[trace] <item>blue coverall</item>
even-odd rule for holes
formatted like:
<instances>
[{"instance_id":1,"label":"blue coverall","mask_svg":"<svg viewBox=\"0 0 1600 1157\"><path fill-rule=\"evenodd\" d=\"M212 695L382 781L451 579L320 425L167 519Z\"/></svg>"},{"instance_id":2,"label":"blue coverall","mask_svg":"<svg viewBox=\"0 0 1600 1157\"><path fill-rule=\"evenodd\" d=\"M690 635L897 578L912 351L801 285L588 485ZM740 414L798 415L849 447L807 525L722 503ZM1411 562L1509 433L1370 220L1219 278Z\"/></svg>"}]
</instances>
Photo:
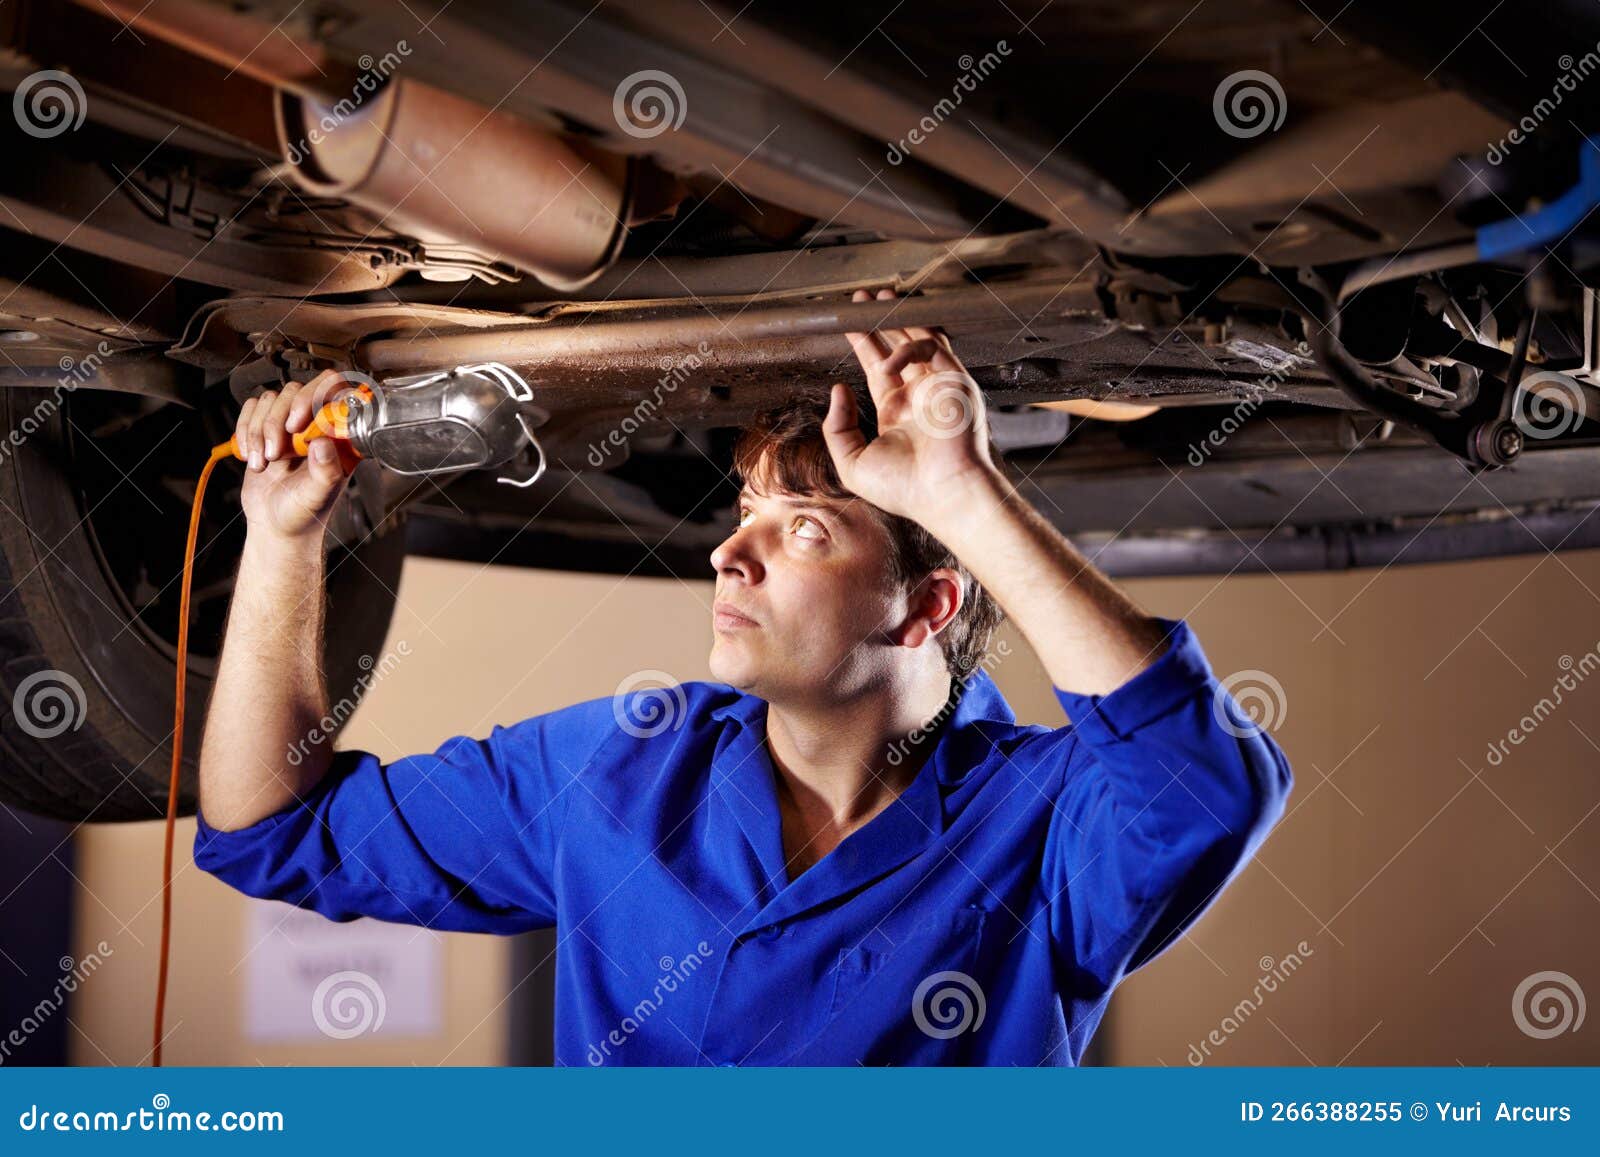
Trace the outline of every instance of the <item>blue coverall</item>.
<instances>
[{"instance_id":1,"label":"blue coverall","mask_svg":"<svg viewBox=\"0 0 1600 1157\"><path fill-rule=\"evenodd\" d=\"M239 890L311 908L337 921L365 916L447 930L510 933L554 925L560 937L555 985L558 1064L1077 1064L1116 984L1187 930L1252 854L1283 811L1293 780L1284 754L1222 690L1187 623L1164 619L1171 646L1154 664L1105 697L1055 690L1071 726L1020 725L988 674L979 668L946 721L927 740L933 752L899 798L791 883L785 868L773 768L765 744L766 702L720 683L702 682L581 703L385 764L365 750L339 750L325 779L302 801L235 833L219 832L200 818L195 862Z\"/></svg>"}]
</instances>

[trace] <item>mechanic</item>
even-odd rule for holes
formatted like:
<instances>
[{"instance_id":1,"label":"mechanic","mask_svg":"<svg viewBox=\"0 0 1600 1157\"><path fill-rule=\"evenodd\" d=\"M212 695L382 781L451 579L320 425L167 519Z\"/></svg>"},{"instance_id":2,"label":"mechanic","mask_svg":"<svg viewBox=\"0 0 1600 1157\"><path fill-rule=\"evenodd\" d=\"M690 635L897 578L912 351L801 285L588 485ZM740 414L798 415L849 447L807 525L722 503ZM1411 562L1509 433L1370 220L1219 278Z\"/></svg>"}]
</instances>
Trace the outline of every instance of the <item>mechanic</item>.
<instances>
[{"instance_id":1,"label":"mechanic","mask_svg":"<svg viewBox=\"0 0 1600 1157\"><path fill-rule=\"evenodd\" d=\"M557 1064L1078 1064L1115 985L1185 931L1254 852L1281 814L1293 781L1285 756L1220 686L1186 623L1145 615L1027 503L994 458L981 394L941 332L910 327L849 335L867 377L875 418L845 384L834 385L828 404L793 402L745 430L735 454L742 487L736 524L710 557L716 580L710 669L715 680L584 702L385 764L370 752L303 743L330 709L321 671L325 520L346 479L333 454L285 457L286 433L307 425L314 386L293 383L246 403L237 424L251 451L242 498L249 527L204 734L196 864L243 892L311 908L336 921L364 916L446 930L506 933L555 926ZM989 675L1001 607L1034 648L1072 725L1020 725Z\"/></svg>"}]
</instances>

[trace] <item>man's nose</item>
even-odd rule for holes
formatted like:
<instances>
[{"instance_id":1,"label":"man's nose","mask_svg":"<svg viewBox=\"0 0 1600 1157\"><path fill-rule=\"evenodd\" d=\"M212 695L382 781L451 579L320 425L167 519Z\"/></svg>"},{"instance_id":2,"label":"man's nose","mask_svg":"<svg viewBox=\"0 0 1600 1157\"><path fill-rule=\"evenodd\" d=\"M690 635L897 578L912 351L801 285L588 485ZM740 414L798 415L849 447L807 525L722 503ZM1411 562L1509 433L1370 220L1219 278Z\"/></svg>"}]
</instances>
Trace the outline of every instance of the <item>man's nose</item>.
<instances>
[{"instance_id":1,"label":"man's nose","mask_svg":"<svg viewBox=\"0 0 1600 1157\"><path fill-rule=\"evenodd\" d=\"M711 554L710 561L718 577L726 578L739 577L749 584L759 583L764 575L764 567L753 545L752 535L737 532L724 540Z\"/></svg>"}]
</instances>

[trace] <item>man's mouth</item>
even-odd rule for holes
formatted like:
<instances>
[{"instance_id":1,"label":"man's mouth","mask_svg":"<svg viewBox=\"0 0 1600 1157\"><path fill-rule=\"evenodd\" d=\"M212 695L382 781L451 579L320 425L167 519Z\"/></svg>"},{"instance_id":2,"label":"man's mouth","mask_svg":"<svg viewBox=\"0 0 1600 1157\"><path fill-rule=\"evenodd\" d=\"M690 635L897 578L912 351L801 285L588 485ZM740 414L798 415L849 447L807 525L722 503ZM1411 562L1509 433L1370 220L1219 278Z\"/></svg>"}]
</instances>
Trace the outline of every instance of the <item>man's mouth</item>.
<instances>
[{"instance_id":1,"label":"man's mouth","mask_svg":"<svg viewBox=\"0 0 1600 1157\"><path fill-rule=\"evenodd\" d=\"M718 630L731 630L745 628L751 628L760 626L755 620L739 611L730 604L721 601L714 603L713 610L714 627Z\"/></svg>"}]
</instances>

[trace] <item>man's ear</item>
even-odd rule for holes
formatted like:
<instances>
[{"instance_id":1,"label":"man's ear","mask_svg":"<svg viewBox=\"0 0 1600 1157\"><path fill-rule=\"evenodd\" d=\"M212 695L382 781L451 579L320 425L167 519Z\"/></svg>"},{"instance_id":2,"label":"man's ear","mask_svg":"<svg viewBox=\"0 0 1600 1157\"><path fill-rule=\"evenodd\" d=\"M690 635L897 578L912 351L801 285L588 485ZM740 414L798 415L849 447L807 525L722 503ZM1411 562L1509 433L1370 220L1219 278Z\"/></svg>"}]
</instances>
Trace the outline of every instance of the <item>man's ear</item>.
<instances>
[{"instance_id":1,"label":"man's ear","mask_svg":"<svg viewBox=\"0 0 1600 1157\"><path fill-rule=\"evenodd\" d=\"M923 578L912 592L906 617L893 633L897 645L916 647L943 630L959 612L964 602L964 586L959 572L950 567L938 567Z\"/></svg>"}]
</instances>

